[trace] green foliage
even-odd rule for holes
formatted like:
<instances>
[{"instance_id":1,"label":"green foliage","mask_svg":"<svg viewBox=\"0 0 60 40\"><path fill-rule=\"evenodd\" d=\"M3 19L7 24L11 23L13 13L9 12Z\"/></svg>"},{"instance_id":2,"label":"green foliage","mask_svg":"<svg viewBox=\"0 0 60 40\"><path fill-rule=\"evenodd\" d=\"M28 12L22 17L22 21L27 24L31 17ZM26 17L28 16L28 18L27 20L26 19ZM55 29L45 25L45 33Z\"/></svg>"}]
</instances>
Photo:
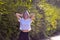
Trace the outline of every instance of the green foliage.
<instances>
[{"instance_id":1,"label":"green foliage","mask_svg":"<svg viewBox=\"0 0 60 40\"><path fill-rule=\"evenodd\" d=\"M0 3L0 40L17 40L19 34L18 30L19 31L18 27L19 29L18 25L18 21L17 21L15 16L15 12L22 12L27 9L27 10L30 9L31 5L31 0L27 0L23 2L22 0L14 0L16 1L12 0L1 0Z\"/></svg>"},{"instance_id":2,"label":"green foliage","mask_svg":"<svg viewBox=\"0 0 60 40\"><path fill-rule=\"evenodd\" d=\"M21 0L14 0L16 1L12 0L5 0L3 1L4 0L0 1L0 13L4 13L2 14L6 13L4 14L8 13L13 12L23 11L27 9L30 9L31 7L31 0L25 0L27 1ZM24 9L23 10L23 8L24 8Z\"/></svg>"},{"instance_id":3,"label":"green foliage","mask_svg":"<svg viewBox=\"0 0 60 40\"><path fill-rule=\"evenodd\" d=\"M34 13L35 15L35 19L31 26L32 26L32 31L30 33L31 39L36 40L40 40L41 37L44 36L47 37L45 36L50 36L58 29L56 28L60 28L60 20L59 22L60 18L60 8L57 7L50 4L45 1L47 0L1 0L0 3L0 40L17 40L19 36L19 31L18 27L19 29L19 24L16 17L15 16L15 12L20 12L21 13L25 11L26 10L27 10L31 13ZM45 37L43 37L43 38L44 38Z\"/></svg>"},{"instance_id":4,"label":"green foliage","mask_svg":"<svg viewBox=\"0 0 60 40\"><path fill-rule=\"evenodd\" d=\"M54 33L57 27L57 21L56 21L58 18L59 13L57 12L59 12L57 7L56 9L56 7L46 3L41 3L39 6L44 10L46 18L45 19L47 24L46 25L47 27L46 32L47 30L47 35L50 35ZM49 23L49 24L48 25L48 23Z\"/></svg>"}]
</instances>

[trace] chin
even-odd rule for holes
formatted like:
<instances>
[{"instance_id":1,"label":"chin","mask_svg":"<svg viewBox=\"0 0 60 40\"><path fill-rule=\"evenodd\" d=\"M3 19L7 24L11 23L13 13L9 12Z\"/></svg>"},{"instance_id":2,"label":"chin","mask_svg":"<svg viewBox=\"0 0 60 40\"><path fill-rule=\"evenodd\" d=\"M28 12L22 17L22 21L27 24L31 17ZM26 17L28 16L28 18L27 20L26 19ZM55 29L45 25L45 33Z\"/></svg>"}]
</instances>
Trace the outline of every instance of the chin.
<instances>
[{"instance_id":1,"label":"chin","mask_svg":"<svg viewBox=\"0 0 60 40\"><path fill-rule=\"evenodd\" d=\"M25 19L27 19L26 17Z\"/></svg>"}]
</instances>

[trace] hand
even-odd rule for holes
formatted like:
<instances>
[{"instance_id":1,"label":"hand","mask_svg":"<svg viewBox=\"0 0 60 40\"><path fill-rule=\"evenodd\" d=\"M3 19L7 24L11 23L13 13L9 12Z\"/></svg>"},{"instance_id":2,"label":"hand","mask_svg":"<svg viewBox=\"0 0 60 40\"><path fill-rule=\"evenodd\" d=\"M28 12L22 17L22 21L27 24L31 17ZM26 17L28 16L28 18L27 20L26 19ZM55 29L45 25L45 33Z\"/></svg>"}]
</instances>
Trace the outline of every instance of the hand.
<instances>
[{"instance_id":1,"label":"hand","mask_svg":"<svg viewBox=\"0 0 60 40\"><path fill-rule=\"evenodd\" d=\"M24 15L22 14L16 13L16 16L18 16L22 17Z\"/></svg>"},{"instance_id":2,"label":"hand","mask_svg":"<svg viewBox=\"0 0 60 40\"><path fill-rule=\"evenodd\" d=\"M23 17L23 14L20 14L21 17Z\"/></svg>"},{"instance_id":3,"label":"hand","mask_svg":"<svg viewBox=\"0 0 60 40\"><path fill-rule=\"evenodd\" d=\"M20 16L20 14L18 13L16 13L16 16Z\"/></svg>"}]
</instances>

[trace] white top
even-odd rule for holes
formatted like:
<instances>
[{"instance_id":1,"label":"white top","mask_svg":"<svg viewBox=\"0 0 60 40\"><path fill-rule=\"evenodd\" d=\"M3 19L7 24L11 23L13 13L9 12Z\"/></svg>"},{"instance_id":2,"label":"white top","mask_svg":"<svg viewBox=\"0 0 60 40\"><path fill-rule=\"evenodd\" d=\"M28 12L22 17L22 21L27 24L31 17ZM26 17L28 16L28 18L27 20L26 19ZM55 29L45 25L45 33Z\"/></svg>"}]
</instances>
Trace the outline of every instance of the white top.
<instances>
[{"instance_id":1,"label":"white top","mask_svg":"<svg viewBox=\"0 0 60 40\"><path fill-rule=\"evenodd\" d=\"M31 28L31 19L29 18L25 20L24 18L20 18L19 20L20 24L20 28L18 29L23 30L29 30L30 32Z\"/></svg>"}]
</instances>

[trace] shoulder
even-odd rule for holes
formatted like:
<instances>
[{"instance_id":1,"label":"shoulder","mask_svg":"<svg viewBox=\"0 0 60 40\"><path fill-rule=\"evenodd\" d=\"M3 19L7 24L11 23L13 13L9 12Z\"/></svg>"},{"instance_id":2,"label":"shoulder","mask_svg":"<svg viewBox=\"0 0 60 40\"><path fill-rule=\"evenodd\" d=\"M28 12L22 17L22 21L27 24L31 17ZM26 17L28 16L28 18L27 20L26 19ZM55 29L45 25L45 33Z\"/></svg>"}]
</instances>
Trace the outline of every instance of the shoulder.
<instances>
[{"instance_id":1,"label":"shoulder","mask_svg":"<svg viewBox=\"0 0 60 40\"><path fill-rule=\"evenodd\" d=\"M30 18L28 18L28 20L33 20Z\"/></svg>"},{"instance_id":2,"label":"shoulder","mask_svg":"<svg viewBox=\"0 0 60 40\"><path fill-rule=\"evenodd\" d=\"M32 19L30 18L27 20L30 22L32 22Z\"/></svg>"}]
</instances>

